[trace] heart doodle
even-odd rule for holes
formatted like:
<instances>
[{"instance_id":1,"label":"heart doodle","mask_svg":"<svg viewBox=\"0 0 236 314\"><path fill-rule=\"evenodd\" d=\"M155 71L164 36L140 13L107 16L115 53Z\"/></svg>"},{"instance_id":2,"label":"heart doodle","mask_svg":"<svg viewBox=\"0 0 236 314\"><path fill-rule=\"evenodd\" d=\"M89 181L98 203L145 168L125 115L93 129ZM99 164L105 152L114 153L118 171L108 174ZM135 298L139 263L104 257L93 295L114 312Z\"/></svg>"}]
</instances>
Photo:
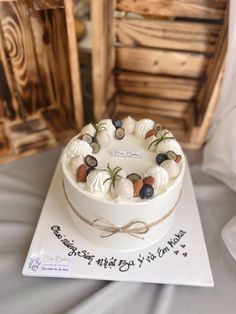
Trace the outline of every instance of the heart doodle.
<instances>
[{"instance_id":1,"label":"heart doodle","mask_svg":"<svg viewBox=\"0 0 236 314\"><path fill-rule=\"evenodd\" d=\"M184 255L182 256L187 257L187 253L186 252L181 254Z\"/></svg>"},{"instance_id":2,"label":"heart doodle","mask_svg":"<svg viewBox=\"0 0 236 314\"><path fill-rule=\"evenodd\" d=\"M173 252L176 254L176 255L180 252L178 250Z\"/></svg>"},{"instance_id":3,"label":"heart doodle","mask_svg":"<svg viewBox=\"0 0 236 314\"><path fill-rule=\"evenodd\" d=\"M185 244L181 244L181 247L184 248L185 248L186 245Z\"/></svg>"}]
</instances>

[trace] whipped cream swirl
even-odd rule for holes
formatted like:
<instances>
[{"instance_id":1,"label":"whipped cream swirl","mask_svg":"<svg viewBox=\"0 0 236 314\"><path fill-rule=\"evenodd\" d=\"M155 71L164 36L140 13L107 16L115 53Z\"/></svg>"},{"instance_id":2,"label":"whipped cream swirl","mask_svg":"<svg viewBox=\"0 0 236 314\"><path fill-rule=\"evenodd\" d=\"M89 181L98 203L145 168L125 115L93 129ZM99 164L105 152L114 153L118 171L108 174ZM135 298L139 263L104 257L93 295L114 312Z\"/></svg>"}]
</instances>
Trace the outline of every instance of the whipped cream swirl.
<instances>
[{"instance_id":1,"label":"whipped cream swirl","mask_svg":"<svg viewBox=\"0 0 236 314\"><path fill-rule=\"evenodd\" d=\"M108 192L110 188L110 185L111 181L105 181L110 178L109 174L105 171L93 170L88 175L86 180L87 182L88 190L93 193L100 193L104 194Z\"/></svg>"},{"instance_id":2,"label":"whipped cream swirl","mask_svg":"<svg viewBox=\"0 0 236 314\"><path fill-rule=\"evenodd\" d=\"M69 143L66 148L66 152L67 156L71 157L80 156L84 157L89 154L92 154L92 149L88 143L82 140L78 139L75 139L70 142Z\"/></svg>"},{"instance_id":3,"label":"whipped cream swirl","mask_svg":"<svg viewBox=\"0 0 236 314\"><path fill-rule=\"evenodd\" d=\"M167 184L169 180L169 176L167 171L163 168L160 166L156 165L156 166L150 168L146 171L145 176L152 176L154 179L154 185L155 189L159 189L165 187Z\"/></svg>"},{"instance_id":4,"label":"whipped cream swirl","mask_svg":"<svg viewBox=\"0 0 236 314\"><path fill-rule=\"evenodd\" d=\"M144 139L147 132L154 127L154 121L150 119L140 119L136 124L135 130L135 134L138 138L143 139Z\"/></svg>"}]
</instances>

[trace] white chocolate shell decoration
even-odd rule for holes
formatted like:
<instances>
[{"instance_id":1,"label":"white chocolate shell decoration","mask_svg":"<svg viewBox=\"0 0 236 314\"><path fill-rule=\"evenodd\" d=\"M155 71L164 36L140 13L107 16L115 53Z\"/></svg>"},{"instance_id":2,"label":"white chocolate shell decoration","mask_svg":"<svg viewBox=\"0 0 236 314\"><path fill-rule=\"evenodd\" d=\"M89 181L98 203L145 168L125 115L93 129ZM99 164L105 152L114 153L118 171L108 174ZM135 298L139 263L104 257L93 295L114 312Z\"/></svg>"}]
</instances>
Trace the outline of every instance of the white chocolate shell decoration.
<instances>
[{"instance_id":1,"label":"white chocolate shell decoration","mask_svg":"<svg viewBox=\"0 0 236 314\"><path fill-rule=\"evenodd\" d=\"M96 130L92 124L90 122L89 124L84 126L81 130L80 135L88 134L92 136L93 137L95 136Z\"/></svg>"},{"instance_id":2,"label":"white chocolate shell decoration","mask_svg":"<svg viewBox=\"0 0 236 314\"><path fill-rule=\"evenodd\" d=\"M110 178L109 174L105 171L93 170L88 175L86 179L88 188L89 191L93 193L100 193L104 194L108 192L110 188L111 181L110 180L106 180Z\"/></svg>"},{"instance_id":3,"label":"white chocolate shell decoration","mask_svg":"<svg viewBox=\"0 0 236 314\"><path fill-rule=\"evenodd\" d=\"M118 174L120 177L126 178L128 174L126 170L124 169L123 169L119 171Z\"/></svg>"},{"instance_id":4,"label":"white chocolate shell decoration","mask_svg":"<svg viewBox=\"0 0 236 314\"><path fill-rule=\"evenodd\" d=\"M172 151L176 153L177 154L183 154L182 150L178 142L174 139L163 139L156 147L157 154L158 153L167 153L168 151Z\"/></svg>"},{"instance_id":5,"label":"white chocolate shell decoration","mask_svg":"<svg viewBox=\"0 0 236 314\"><path fill-rule=\"evenodd\" d=\"M175 178L179 175L180 171L180 167L179 164L178 164L173 160L166 160L162 162L160 166L166 170L168 174L170 179Z\"/></svg>"},{"instance_id":6,"label":"white chocolate shell decoration","mask_svg":"<svg viewBox=\"0 0 236 314\"><path fill-rule=\"evenodd\" d=\"M153 145L151 145L157 138L156 136L152 135L152 136L146 139L145 142L145 148L149 151L153 152L156 151L156 147L153 143Z\"/></svg>"},{"instance_id":7,"label":"white chocolate shell decoration","mask_svg":"<svg viewBox=\"0 0 236 314\"><path fill-rule=\"evenodd\" d=\"M154 177L154 187L155 189L159 189L165 187L169 181L169 176L167 172L164 168L157 165L157 166L152 167L147 170L145 174L145 177L150 176Z\"/></svg>"},{"instance_id":8,"label":"white chocolate shell decoration","mask_svg":"<svg viewBox=\"0 0 236 314\"><path fill-rule=\"evenodd\" d=\"M106 130L106 133L107 131L112 138L116 135L115 134L116 129L115 126L113 124L111 119L104 119L100 121L99 120L99 124L105 123L103 124L105 125L103 125Z\"/></svg>"},{"instance_id":9,"label":"white chocolate shell decoration","mask_svg":"<svg viewBox=\"0 0 236 314\"><path fill-rule=\"evenodd\" d=\"M77 139L70 141L66 148L66 154L70 157L80 156L84 157L89 154L92 154L92 149L88 143L82 140Z\"/></svg>"},{"instance_id":10,"label":"white chocolate shell decoration","mask_svg":"<svg viewBox=\"0 0 236 314\"><path fill-rule=\"evenodd\" d=\"M73 156L69 162L69 168L72 174L75 175L76 175L77 170L80 165L84 163L84 157L80 156L75 156L74 158Z\"/></svg>"},{"instance_id":11,"label":"white chocolate shell decoration","mask_svg":"<svg viewBox=\"0 0 236 314\"><path fill-rule=\"evenodd\" d=\"M125 199L130 199L132 198L134 193L133 184L129 179L125 178L119 178L115 180L115 185L112 189L112 193L114 197L119 197Z\"/></svg>"},{"instance_id":12,"label":"white chocolate shell decoration","mask_svg":"<svg viewBox=\"0 0 236 314\"><path fill-rule=\"evenodd\" d=\"M136 120L135 120L129 116L128 117L122 120L122 127L124 130L126 135L132 135L130 134L134 133L136 125Z\"/></svg>"},{"instance_id":13,"label":"white chocolate shell decoration","mask_svg":"<svg viewBox=\"0 0 236 314\"><path fill-rule=\"evenodd\" d=\"M112 138L110 134L107 132L103 131L98 133L96 139L101 148L108 148L112 142Z\"/></svg>"},{"instance_id":14,"label":"white chocolate shell decoration","mask_svg":"<svg viewBox=\"0 0 236 314\"><path fill-rule=\"evenodd\" d=\"M147 132L154 127L154 121L153 121L150 119L140 119L136 124L135 130L135 134L138 138L143 139L144 139Z\"/></svg>"}]
</instances>

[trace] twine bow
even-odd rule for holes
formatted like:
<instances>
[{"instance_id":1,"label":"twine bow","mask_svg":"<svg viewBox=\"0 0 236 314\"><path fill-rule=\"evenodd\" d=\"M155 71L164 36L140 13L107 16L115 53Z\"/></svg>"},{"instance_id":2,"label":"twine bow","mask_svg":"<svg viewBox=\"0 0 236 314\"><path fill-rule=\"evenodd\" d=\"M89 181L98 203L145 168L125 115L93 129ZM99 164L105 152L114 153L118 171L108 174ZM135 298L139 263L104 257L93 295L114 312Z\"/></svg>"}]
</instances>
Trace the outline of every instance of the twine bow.
<instances>
[{"instance_id":1,"label":"twine bow","mask_svg":"<svg viewBox=\"0 0 236 314\"><path fill-rule=\"evenodd\" d=\"M114 234L119 233L125 233L138 238L144 238L139 235L146 234L149 230L149 226L145 222L138 220L133 220L122 226L118 226L113 223L107 219L103 217L100 217L92 221L92 225L96 228L100 230L105 231L105 233L101 234L101 237L108 237ZM139 227L136 226L138 225Z\"/></svg>"},{"instance_id":2,"label":"twine bow","mask_svg":"<svg viewBox=\"0 0 236 314\"><path fill-rule=\"evenodd\" d=\"M171 215L175 208L178 202L179 198L171 209L167 213L157 220L149 224L145 223L144 221L138 220L133 220L129 222L122 226L115 225L114 223L104 217L99 217L91 221L78 212L72 204L69 199L65 190L64 181L63 182L63 188L65 197L70 207L74 214L87 224L96 229L104 231L100 236L104 238L109 237L115 234L120 233L124 233L137 238L144 239L141 235L145 234L154 226L159 224Z\"/></svg>"}]
</instances>

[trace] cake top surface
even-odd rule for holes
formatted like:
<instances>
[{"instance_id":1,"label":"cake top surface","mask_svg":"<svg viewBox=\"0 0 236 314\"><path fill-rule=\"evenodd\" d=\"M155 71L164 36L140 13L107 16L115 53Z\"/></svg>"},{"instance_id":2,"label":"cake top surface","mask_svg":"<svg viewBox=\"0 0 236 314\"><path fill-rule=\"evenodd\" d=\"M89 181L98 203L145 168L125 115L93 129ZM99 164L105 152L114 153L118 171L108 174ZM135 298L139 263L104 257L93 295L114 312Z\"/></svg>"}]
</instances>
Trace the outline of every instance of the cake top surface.
<instances>
[{"instance_id":1,"label":"cake top surface","mask_svg":"<svg viewBox=\"0 0 236 314\"><path fill-rule=\"evenodd\" d=\"M115 119L106 119L102 120L96 124L89 124L82 128L79 134L72 139L67 145L64 151L62 161L64 173L70 181L79 191L99 200L105 200L115 202L140 202L157 197L173 186L183 170L184 156L181 148L171 132L163 128L150 119L142 119L136 122L131 116L123 120Z\"/></svg>"}]
</instances>

